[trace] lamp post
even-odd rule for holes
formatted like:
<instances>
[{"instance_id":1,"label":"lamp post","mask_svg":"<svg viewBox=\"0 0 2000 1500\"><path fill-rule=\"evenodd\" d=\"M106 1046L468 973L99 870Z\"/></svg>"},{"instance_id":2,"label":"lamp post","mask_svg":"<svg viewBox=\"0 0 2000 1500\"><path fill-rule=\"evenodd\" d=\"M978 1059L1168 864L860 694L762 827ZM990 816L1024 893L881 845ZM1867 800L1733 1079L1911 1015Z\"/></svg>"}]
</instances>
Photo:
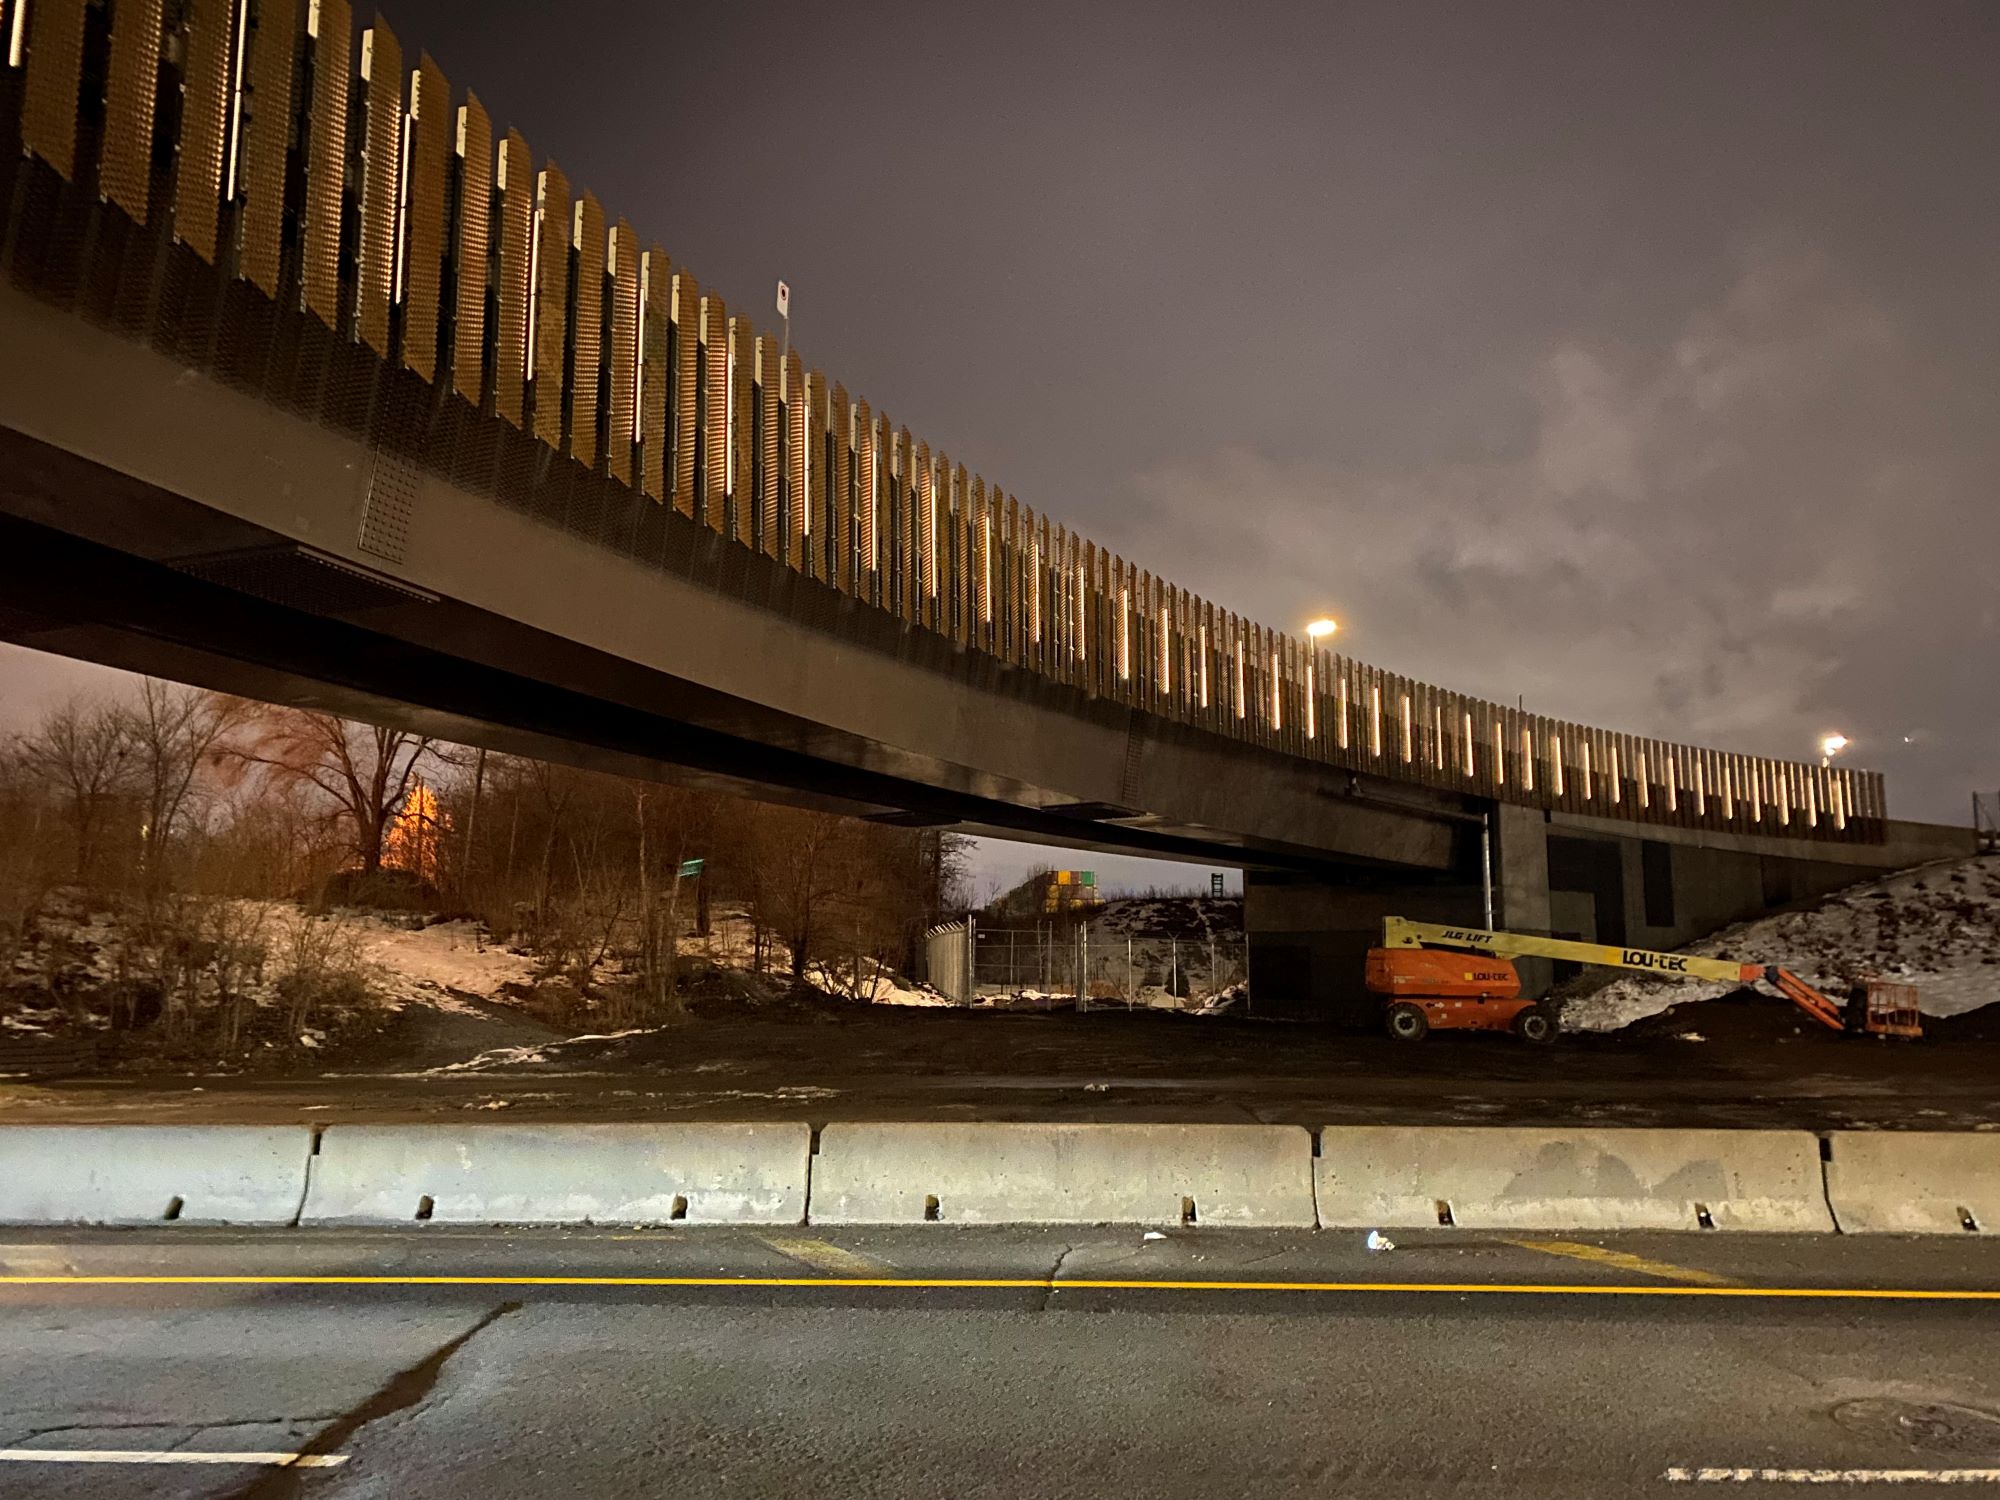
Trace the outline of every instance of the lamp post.
<instances>
[{"instance_id":1,"label":"lamp post","mask_svg":"<svg viewBox=\"0 0 2000 1500\"><path fill-rule=\"evenodd\" d=\"M1850 742L1847 737L1837 732L1825 734L1820 740L1821 764L1823 768L1831 766L1833 758L1846 748Z\"/></svg>"}]
</instances>

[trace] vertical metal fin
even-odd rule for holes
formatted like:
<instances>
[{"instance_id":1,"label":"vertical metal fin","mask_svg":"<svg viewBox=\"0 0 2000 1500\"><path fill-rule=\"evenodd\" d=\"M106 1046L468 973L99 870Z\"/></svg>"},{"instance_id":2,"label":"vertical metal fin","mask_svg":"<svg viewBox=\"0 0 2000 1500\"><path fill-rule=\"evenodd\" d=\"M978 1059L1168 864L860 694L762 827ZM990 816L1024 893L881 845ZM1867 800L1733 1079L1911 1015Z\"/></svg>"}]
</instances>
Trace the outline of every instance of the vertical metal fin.
<instances>
[{"instance_id":1,"label":"vertical metal fin","mask_svg":"<svg viewBox=\"0 0 2000 1500\"><path fill-rule=\"evenodd\" d=\"M234 0L190 0L186 14L185 59L183 70L183 103L174 194L173 219L175 235L207 263L216 263L232 83Z\"/></svg>"},{"instance_id":2,"label":"vertical metal fin","mask_svg":"<svg viewBox=\"0 0 2000 1500\"><path fill-rule=\"evenodd\" d=\"M733 456L733 477L729 488L737 540L747 547L755 542L754 520L758 502L751 480L753 469L753 414L755 400L754 363L757 342L751 321L743 316L730 319L729 336L732 392L729 442Z\"/></svg>"},{"instance_id":3,"label":"vertical metal fin","mask_svg":"<svg viewBox=\"0 0 2000 1500\"><path fill-rule=\"evenodd\" d=\"M298 0L260 0L255 28L240 44L249 46L249 93L243 125L240 177L245 189L241 225L240 267L242 275L272 299L278 297L288 155L292 127L293 93L300 27Z\"/></svg>"},{"instance_id":4,"label":"vertical metal fin","mask_svg":"<svg viewBox=\"0 0 2000 1500\"><path fill-rule=\"evenodd\" d=\"M347 119L352 67L352 15L348 0L311 0L313 58L309 158L307 173L302 288L304 307L332 329L339 323L340 251L347 159Z\"/></svg>"},{"instance_id":5,"label":"vertical metal fin","mask_svg":"<svg viewBox=\"0 0 2000 1500\"><path fill-rule=\"evenodd\" d=\"M784 560L794 571L806 568L806 500L809 484L807 402L802 362L796 351L787 354L782 372L782 394L785 405L786 443L786 535Z\"/></svg>"},{"instance_id":6,"label":"vertical metal fin","mask_svg":"<svg viewBox=\"0 0 2000 1500\"><path fill-rule=\"evenodd\" d=\"M26 76L22 102L22 142L25 149L39 155L66 180L73 179L81 68L87 0L33 0L28 13Z\"/></svg>"},{"instance_id":7,"label":"vertical metal fin","mask_svg":"<svg viewBox=\"0 0 2000 1500\"><path fill-rule=\"evenodd\" d=\"M552 161L538 174L532 256L534 272L531 376L534 381L534 435L549 447L560 450L562 443L571 217L569 186L564 175Z\"/></svg>"},{"instance_id":8,"label":"vertical metal fin","mask_svg":"<svg viewBox=\"0 0 2000 1500\"><path fill-rule=\"evenodd\" d=\"M684 271L673 274L670 313L675 331L675 349L670 418L674 426L674 470L671 499L674 508L691 519L694 515L695 466L699 463L696 400L697 363L701 333L698 282Z\"/></svg>"},{"instance_id":9,"label":"vertical metal fin","mask_svg":"<svg viewBox=\"0 0 2000 1500\"><path fill-rule=\"evenodd\" d=\"M720 532L727 531L727 477L729 461L729 350L727 306L721 297L711 294L701 298L699 324L703 359L702 380L702 520L709 530Z\"/></svg>"},{"instance_id":10,"label":"vertical metal fin","mask_svg":"<svg viewBox=\"0 0 2000 1500\"><path fill-rule=\"evenodd\" d=\"M761 490L755 501L760 508L759 537L762 552L773 558L782 559L784 554L780 499L784 481L783 470L784 443L782 438L781 375L778 344L768 335L757 340L759 392L762 446L760 467Z\"/></svg>"},{"instance_id":11,"label":"vertical metal fin","mask_svg":"<svg viewBox=\"0 0 2000 1500\"><path fill-rule=\"evenodd\" d=\"M639 361L639 253L636 237L630 223L621 218L612 230L607 264L611 279L609 412L607 422L607 459L609 475L625 484L632 485L634 448L640 437L635 404Z\"/></svg>"},{"instance_id":12,"label":"vertical metal fin","mask_svg":"<svg viewBox=\"0 0 2000 1500\"><path fill-rule=\"evenodd\" d=\"M642 371L638 395L642 436L643 491L654 500L664 501L669 494L666 459L672 373L668 365L668 330L670 322L671 270L666 254L656 244L645 252L640 272L644 290L644 311L640 328Z\"/></svg>"},{"instance_id":13,"label":"vertical metal fin","mask_svg":"<svg viewBox=\"0 0 2000 1500\"><path fill-rule=\"evenodd\" d=\"M828 429L832 437L833 462L829 476L833 514L833 566L830 581L842 592L853 592L852 479L851 415L848 394L837 381L832 387L829 398Z\"/></svg>"},{"instance_id":14,"label":"vertical metal fin","mask_svg":"<svg viewBox=\"0 0 2000 1500\"><path fill-rule=\"evenodd\" d=\"M518 131L508 130L497 151L494 182L500 196L498 230L499 234L496 303L494 394L497 413L519 429L526 425L525 392L530 325L533 313L532 270L535 211L535 191L530 148Z\"/></svg>"},{"instance_id":15,"label":"vertical metal fin","mask_svg":"<svg viewBox=\"0 0 2000 1500\"><path fill-rule=\"evenodd\" d=\"M99 167L99 192L136 222L144 223L149 209L151 159L162 23L162 0L119 0L112 13L103 139ZM200 123L195 114L197 87L207 80L201 35L224 0L195 0L190 9L191 34L186 68L187 113L183 119L181 150L184 176L190 140ZM207 247L195 246L211 262L214 251L212 217ZM227 11L221 13L226 29Z\"/></svg>"},{"instance_id":16,"label":"vertical metal fin","mask_svg":"<svg viewBox=\"0 0 2000 1500\"><path fill-rule=\"evenodd\" d=\"M575 301L572 337L574 356L569 378L571 416L569 437L571 454L586 467L596 467L599 455L599 386L602 358L605 276L607 260L606 218L595 196L586 191L576 199L569 242L575 253Z\"/></svg>"},{"instance_id":17,"label":"vertical metal fin","mask_svg":"<svg viewBox=\"0 0 2000 1500\"><path fill-rule=\"evenodd\" d=\"M447 195L456 123L450 100L450 86L442 71L426 51L410 80L406 250L403 274L403 324L402 357L404 365L429 381L436 381Z\"/></svg>"},{"instance_id":18,"label":"vertical metal fin","mask_svg":"<svg viewBox=\"0 0 2000 1500\"><path fill-rule=\"evenodd\" d=\"M452 364L452 387L475 407L483 401L486 298L489 279L489 248L495 161L491 119L475 95L468 92L465 104L458 109L455 150L460 162L460 193L452 253L455 281Z\"/></svg>"},{"instance_id":19,"label":"vertical metal fin","mask_svg":"<svg viewBox=\"0 0 2000 1500\"><path fill-rule=\"evenodd\" d=\"M355 335L386 358L391 350L391 301L398 222L401 205L401 151L403 116L403 65L400 44L380 17L363 35L361 68L366 90L355 317Z\"/></svg>"}]
</instances>

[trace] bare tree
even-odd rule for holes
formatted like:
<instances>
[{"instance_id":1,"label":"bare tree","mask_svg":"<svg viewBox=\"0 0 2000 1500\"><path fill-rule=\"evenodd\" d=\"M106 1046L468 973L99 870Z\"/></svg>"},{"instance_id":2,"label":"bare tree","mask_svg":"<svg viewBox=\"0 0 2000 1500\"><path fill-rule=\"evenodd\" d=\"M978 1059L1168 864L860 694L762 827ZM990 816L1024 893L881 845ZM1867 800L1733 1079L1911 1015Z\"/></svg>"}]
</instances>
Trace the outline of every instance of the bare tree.
<instances>
[{"instance_id":1,"label":"bare tree","mask_svg":"<svg viewBox=\"0 0 2000 1500\"><path fill-rule=\"evenodd\" d=\"M431 738L388 727L355 724L332 715L286 707L262 705L248 713L224 753L242 766L260 768L273 777L315 787L332 801L334 816L349 825L353 852L364 874L380 871L387 830L404 803L420 767L439 756L439 747Z\"/></svg>"},{"instance_id":2,"label":"bare tree","mask_svg":"<svg viewBox=\"0 0 2000 1500\"><path fill-rule=\"evenodd\" d=\"M74 838L75 876L80 884L91 885L98 868L102 830L117 800L132 790L133 747L127 717L111 704L87 702L75 697L48 714L36 730L17 739L17 753L23 768L50 787L64 805Z\"/></svg>"},{"instance_id":3,"label":"bare tree","mask_svg":"<svg viewBox=\"0 0 2000 1500\"><path fill-rule=\"evenodd\" d=\"M167 881L171 851L192 800L201 770L215 761L219 745L247 719L254 708L248 701L149 678L143 680L139 700L125 715L138 794L143 800L143 877L147 893L157 893Z\"/></svg>"}]
</instances>

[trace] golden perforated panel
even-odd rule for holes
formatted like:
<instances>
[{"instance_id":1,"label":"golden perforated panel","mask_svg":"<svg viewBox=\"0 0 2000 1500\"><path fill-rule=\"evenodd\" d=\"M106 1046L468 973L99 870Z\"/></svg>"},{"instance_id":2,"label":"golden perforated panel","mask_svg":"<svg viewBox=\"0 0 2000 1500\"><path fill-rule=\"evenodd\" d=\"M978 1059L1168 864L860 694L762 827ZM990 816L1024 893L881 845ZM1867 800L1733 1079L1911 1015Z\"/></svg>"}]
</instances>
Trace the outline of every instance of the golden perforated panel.
<instances>
[{"instance_id":1,"label":"golden perforated panel","mask_svg":"<svg viewBox=\"0 0 2000 1500\"><path fill-rule=\"evenodd\" d=\"M672 277L671 313L675 346L670 418L675 436L672 500L675 509L692 519L695 513L695 473L699 461L696 398L701 333L699 288L695 278L682 271Z\"/></svg>"},{"instance_id":2,"label":"golden perforated panel","mask_svg":"<svg viewBox=\"0 0 2000 1500\"><path fill-rule=\"evenodd\" d=\"M750 320L737 316L729 322L731 400L729 438L733 460L729 486L737 540L746 546L754 545L757 498L751 482L753 467L753 412L755 408L755 334Z\"/></svg>"},{"instance_id":3,"label":"golden perforated panel","mask_svg":"<svg viewBox=\"0 0 2000 1500\"><path fill-rule=\"evenodd\" d=\"M780 345L768 334L757 341L758 375L762 449L760 465L761 489L756 501L760 509L759 527L761 550L770 557L783 559L784 551L780 500L784 481L783 470L785 449L780 394L781 380Z\"/></svg>"},{"instance_id":4,"label":"golden perforated panel","mask_svg":"<svg viewBox=\"0 0 2000 1500\"><path fill-rule=\"evenodd\" d=\"M309 0L313 58L302 276L303 305L329 327L337 327L339 312L339 260L347 159L347 117L352 65L352 17L348 0Z\"/></svg>"},{"instance_id":5,"label":"golden perforated panel","mask_svg":"<svg viewBox=\"0 0 2000 1500\"><path fill-rule=\"evenodd\" d=\"M482 402L492 197L494 180L494 148L490 118L476 96L468 92L465 104L457 111L455 151L459 161L460 189L452 252L455 282L452 363L452 388L476 406Z\"/></svg>"},{"instance_id":6,"label":"golden perforated panel","mask_svg":"<svg viewBox=\"0 0 2000 1500\"><path fill-rule=\"evenodd\" d=\"M499 236L494 337L495 360L494 393L497 414L520 429L526 425L525 397L533 304L532 287L535 191L529 146L517 131L509 130L498 148L494 182L500 197L498 219Z\"/></svg>"},{"instance_id":7,"label":"golden perforated panel","mask_svg":"<svg viewBox=\"0 0 2000 1500\"><path fill-rule=\"evenodd\" d=\"M573 366L569 373L571 411L569 439L572 455L587 467L596 467L599 455L599 382L602 354L607 236L604 212L592 194L585 192L579 196L572 216L571 247L576 256L575 298L571 339L574 347Z\"/></svg>"},{"instance_id":8,"label":"golden perforated panel","mask_svg":"<svg viewBox=\"0 0 2000 1500\"><path fill-rule=\"evenodd\" d=\"M100 192L138 223L147 218L155 100L162 25L162 0L121 0L113 11L99 175ZM201 63L205 62L200 45L200 31L218 0L194 0L190 7L190 36L186 80L191 106ZM213 260L213 220L206 248L194 246L206 259ZM184 119L182 153L185 159L189 128L196 120Z\"/></svg>"},{"instance_id":9,"label":"golden perforated panel","mask_svg":"<svg viewBox=\"0 0 2000 1500\"><path fill-rule=\"evenodd\" d=\"M300 18L298 0L260 0L256 23L248 38L248 94L243 113L239 175L242 186L240 266L242 275L271 298L278 296L284 213L284 196Z\"/></svg>"},{"instance_id":10,"label":"golden perforated panel","mask_svg":"<svg viewBox=\"0 0 2000 1500\"><path fill-rule=\"evenodd\" d=\"M386 358L391 348L390 311L399 218L403 113L403 60L399 42L379 16L362 40L362 74L366 87L355 312L357 337Z\"/></svg>"},{"instance_id":11,"label":"golden perforated panel","mask_svg":"<svg viewBox=\"0 0 2000 1500\"><path fill-rule=\"evenodd\" d=\"M702 357L700 374L701 452L702 470L697 488L702 500L701 517L710 531L726 531L727 476L729 461L729 406L727 315L725 301L712 293L701 298L698 323Z\"/></svg>"},{"instance_id":12,"label":"golden perforated panel","mask_svg":"<svg viewBox=\"0 0 2000 1500\"><path fill-rule=\"evenodd\" d=\"M829 395L828 431L832 438L833 464L828 478L833 515L833 554L835 561L830 581L842 592L853 592L851 467L852 461L849 397L843 386L835 382Z\"/></svg>"},{"instance_id":13,"label":"golden perforated panel","mask_svg":"<svg viewBox=\"0 0 2000 1500\"><path fill-rule=\"evenodd\" d=\"M643 492L658 501L667 497L666 452L670 418L669 399L672 377L667 358L671 289L670 267L667 256L656 244L643 254L641 269L643 296L640 341L642 363L637 400L641 411Z\"/></svg>"},{"instance_id":14,"label":"golden perforated panel","mask_svg":"<svg viewBox=\"0 0 2000 1500\"><path fill-rule=\"evenodd\" d=\"M633 482L633 453L639 438L635 400L638 379L639 251L632 225L622 219L612 228L608 264L611 279L609 412L607 422L607 466L611 476L628 485Z\"/></svg>"},{"instance_id":15,"label":"golden perforated panel","mask_svg":"<svg viewBox=\"0 0 2000 1500\"><path fill-rule=\"evenodd\" d=\"M451 158L455 155L456 122L445 75L428 53L423 53L410 82L406 243L403 270L403 363L428 381L434 381L437 369L446 208Z\"/></svg>"},{"instance_id":16,"label":"golden perforated panel","mask_svg":"<svg viewBox=\"0 0 2000 1500\"><path fill-rule=\"evenodd\" d=\"M551 162L538 174L532 257L534 268L534 306L530 331L531 353L528 364L534 384L534 435L548 446L559 450L562 445L563 408L572 202L564 173Z\"/></svg>"},{"instance_id":17,"label":"golden perforated panel","mask_svg":"<svg viewBox=\"0 0 2000 1500\"><path fill-rule=\"evenodd\" d=\"M856 436L854 488L854 514L857 591L864 598L873 599L873 576L878 567L877 537L878 513L881 492L880 483L881 430L882 424L865 399L855 401L853 420Z\"/></svg>"},{"instance_id":18,"label":"golden perforated panel","mask_svg":"<svg viewBox=\"0 0 2000 1500\"><path fill-rule=\"evenodd\" d=\"M26 75L22 104L22 140L24 148L43 158L65 179L73 178L80 74L87 0L35 0L28 12Z\"/></svg>"},{"instance_id":19,"label":"golden perforated panel","mask_svg":"<svg viewBox=\"0 0 2000 1500\"><path fill-rule=\"evenodd\" d=\"M189 0L186 17L182 112L173 209L175 235L211 265L216 260L234 58L232 38L236 7L234 0Z\"/></svg>"},{"instance_id":20,"label":"golden perforated panel","mask_svg":"<svg viewBox=\"0 0 2000 1500\"><path fill-rule=\"evenodd\" d=\"M797 353L793 352L787 356L782 374L782 394L786 409L786 564L796 570L803 570L807 563L807 530L805 522L810 477L807 404L802 363Z\"/></svg>"}]
</instances>

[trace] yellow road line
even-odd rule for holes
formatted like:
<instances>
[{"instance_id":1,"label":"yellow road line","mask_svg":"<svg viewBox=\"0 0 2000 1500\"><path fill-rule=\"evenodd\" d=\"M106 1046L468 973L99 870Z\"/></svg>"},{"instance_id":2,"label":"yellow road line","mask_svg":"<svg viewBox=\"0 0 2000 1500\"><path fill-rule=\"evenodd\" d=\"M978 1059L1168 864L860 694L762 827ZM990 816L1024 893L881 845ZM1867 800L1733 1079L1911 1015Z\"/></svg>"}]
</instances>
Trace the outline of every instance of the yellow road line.
<instances>
[{"instance_id":1,"label":"yellow road line","mask_svg":"<svg viewBox=\"0 0 2000 1500\"><path fill-rule=\"evenodd\" d=\"M761 1289L766 1288L937 1290L1059 1290L1330 1293L1365 1294L1611 1296L1982 1302L2000 1303L2000 1289L1946 1289L1714 1286L1639 1284L1467 1283L1026 1278L627 1276L446 1274L442 1275L88 1274L84 1275L0 1275L0 1286L217 1286L504 1287Z\"/></svg>"},{"instance_id":2,"label":"yellow road line","mask_svg":"<svg viewBox=\"0 0 2000 1500\"><path fill-rule=\"evenodd\" d=\"M1713 1273L1597 1246L1572 1241L1512 1239L1505 1243L1537 1252L1605 1266L1626 1272L1699 1285L1725 1287L1739 1285L1732 1279Z\"/></svg>"},{"instance_id":3,"label":"yellow road line","mask_svg":"<svg viewBox=\"0 0 2000 1500\"><path fill-rule=\"evenodd\" d=\"M884 1263L869 1256L845 1249L820 1239L801 1236L761 1236L762 1243L784 1256L823 1271L851 1277L876 1277L888 1269Z\"/></svg>"}]
</instances>

